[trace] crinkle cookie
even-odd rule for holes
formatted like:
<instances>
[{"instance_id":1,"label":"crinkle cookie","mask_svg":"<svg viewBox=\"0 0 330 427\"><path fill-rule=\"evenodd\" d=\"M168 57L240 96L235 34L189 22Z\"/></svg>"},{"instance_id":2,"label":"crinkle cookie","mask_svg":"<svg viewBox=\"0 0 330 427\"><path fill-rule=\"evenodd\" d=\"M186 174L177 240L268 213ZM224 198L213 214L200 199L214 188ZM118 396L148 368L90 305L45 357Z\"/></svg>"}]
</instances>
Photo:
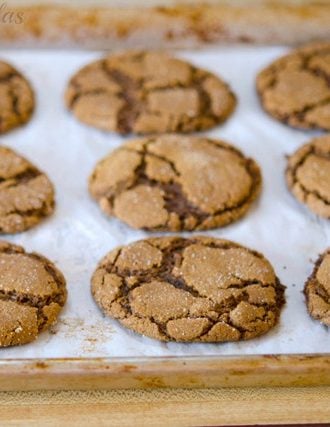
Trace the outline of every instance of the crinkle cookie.
<instances>
[{"instance_id":1,"label":"crinkle cookie","mask_svg":"<svg viewBox=\"0 0 330 427\"><path fill-rule=\"evenodd\" d=\"M97 200L105 213L115 216L135 228L141 228L154 231L159 230L177 231L182 230L200 230L223 226L232 222L243 216L260 193L261 185L261 175L259 167L254 160L246 157L234 147L221 141L200 137L173 135L163 135L133 141L126 143L99 162L90 178L89 186L91 195Z\"/></svg>"},{"instance_id":2,"label":"crinkle cookie","mask_svg":"<svg viewBox=\"0 0 330 427\"><path fill-rule=\"evenodd\" d=\"M304 129L317 129L330 130L330 42L321 42L311 44L296 50L274 62L260 73L257 78L257 89L264 109L272 116L278 120L291 126Z\"/></svg>"},{"instance_id":3,"label":"crinkle cookie","mask_svg":"<svg viewBox=\"0 0 330 427\"><path fill-rule=\"evenodd\" d=\"M314 271L305 284L304 292L305 294L307 307L310 314L313 318L318 320L325 325L330 326L330 247L319 257L315 264Z\"/></svg>"},{"instance_id":4,"label":"crinkle cookie","mask_svg":"<svg viewBox=\"0 0 330 427\"><path fill-rule=\"evenodd\" d=\"M47 259L36 253L28 253L21 247L0 240L0 347L5 347L24 344L34 341L40 333L56 322L58 315L65 303L67 295L65 279L60 271Z\"/></svg>"},{"instance_id":5,"label":"crinkle cookie","mask_svg":"<svg viewBox=\"0 0 330 427\"><path fill-rule=\"evenodd\" d=\"M25 123L30 119L34 109L34 95L31 86L24 76L8 63L0 61L0 134L4 133Z\"/></svg>"},{"instance_id":6,"label":"crinkle cookie","mask_svg":"<svg viewBox=\"0 0 330 427\"><path fill-rule=\"evenodd\" d=\"M40 222L46 217L53 213L55 204L54 197L54 188L48 177L27 160L10 149L0 145L0 234L9 233L18 233L26 230L34 226Z\"/></svg>"},{"instance_id":7,"label":"crinkle cookie","mask_svg":"<svg viewBox=\"0 0 330 427\"><path fill-rule=\"evenodd\" d=\"M315 139L299 148L295 153L288 158L288 164L286 172L286 178L289 189L298 200L303 203L313 212L325 218L330 219L330 135L326 135Z\"/></svg>"},{"instance_id":8,"label":"crinkle cookie","mask_svg":"<svg viewBox=\"0 0 330 427\"><path fill-rule=\"evenodd\" d=\"M209 72L195 67L187 62L172 57L164 53L139 51L115 54L92 63L79 70L70 80L65 97L67 106L80 121L92 126L108 131L113 131L123 134L131 133L142 134L172 132L191 132L211 128L227 119L232 113L236 104L236 98L227 84L223 80Z\"/></svg>"},{"instance_id":9,"label":"crinkle cookie","mask_svg":"<svg viewBox=\"0 0 330 427\"><path fill-rule=\"evenodd\" d=\"M261 254L230 241L198 236L187 239L179 237L166 237L145 239L113 250L101 261L92 278L92 294L97 304L106 315L117 320L124 326L138 333L163 341L196 342L218 342L246 340L262 335L275 326L279 319L281 309L284 303L284 286L280 284L271 265Z\"/></svg>"}]
</instances>

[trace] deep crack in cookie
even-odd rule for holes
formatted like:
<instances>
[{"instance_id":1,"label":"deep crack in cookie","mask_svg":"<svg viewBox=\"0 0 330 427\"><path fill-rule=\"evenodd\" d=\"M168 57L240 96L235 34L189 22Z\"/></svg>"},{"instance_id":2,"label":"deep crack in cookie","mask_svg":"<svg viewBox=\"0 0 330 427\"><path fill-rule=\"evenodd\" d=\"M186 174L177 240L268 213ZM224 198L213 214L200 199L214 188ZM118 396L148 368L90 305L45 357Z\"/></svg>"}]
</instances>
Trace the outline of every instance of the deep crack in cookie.
<instances>
[{"instance_id":1,"label":"deep crack in cookie","mask_svg":"<svg viewBox=\"0 0 330 427\"><path fill-rule=\"evenodd\" d=\"M319 129L330 130L330 42L321 42L311 44L296 50L289 54L277 60L258 74L257 81L257 89L264 109L272 116L282 122L294 127L306 129Z\"/></svg>"},{"instance_id":2,"label":"deep crack in cookie","mask_svg":"<svg viewBox=\"0 0 330 427\"><path fill-rule=\"evenodd\" d=\"M284 301L284 286L280 284L270 263L260 254L230 241L198 236L188 239L177 237L152 238L136 242L124 247L120 247L112 251L101 261L92 278L92 293L96 302L105 314L117 320L123 325L139 333L162 341L197 342L220 342L246 340L264 334L277 324Z\"/></svg>"},{"instance_id":3,"label":"deep crack in cookie","mask_svg":"<svg viewBox=\"0 0 330 427\"><path fill-rule=\"evenodd\" d=\"M65 280L61 272L47 259L35 253L26 253L23 248L0 240L0 347L4 347L25 344L35 340L39 334L53 324L66 301L67 293Z\"/></svg>"},{"instance_id":4,"label":"deep crack in cookie","mask_svg":"<svg viewBox=\"0 0 330 427\"><path fill-rule=\"evenodd\" d=\"M210 128L226 120L234 110L236 103L236 98L228 86L219 78L207 71L197 68L186 62L169 56L165 53L147 52L127 52L120 54L112 55L88 65L76 73L69 82L65 97L67 106L80 121L95 127L108 131L114 131L123 134L131 133L142 134L172 132L191 132Z\"/></svg>"},{"instance_id":5,"label":"deep crack in cookie","mask_svg":"<svg viewBox=\"0 0 330 427\"><path fill-rule=\"evenodd\" d=\"M245 157L239 150L224 142L203 137L196 137L173 135L163 135L158 137L134 140L123 145L98 163L90 179L89 187L92 195L108 215L114 215L131 226L155 231L160 230L178 231L183 230L201 230L223 226L232 222L243 216L260 193L261 185L261 175L259 167L254 160Z\"/></svg>"},{"instance_id":6,"label":"deep crack in cookie","mask_svg":"<svg viewBox=\"0 0 330 427\"><path fill-rule=\"evenodd\" d=\"M322 137L314 138L311 142L304 145L288 158L288 165L286 171L286 175L287 185L296 198L307 206L313 212L325 218L330 219L330 134Z\"/></svg>"},{"instance_id":7,"label":"deep crack in cookie","mask_svg":"<svg viewBox=\"0 0 330 427\"><path fill-rule=\"evenodd\" d=\"M0 61L0 134L4 133L25 123L30 119L34 109L34 95L31 87L28 81L16 69L6 62Z\"/></svg>"},{"instance_id":8,"label":"deep crack in cookie","mask_svg":"<svg viewBox=\"0 0 330 427\"><path fill-rule=\"evenodd\" d=\"M54 198L54 188L48 177L23 157L8 148L1 146L0 149L0 234L22 232L34 226L51 214L54 210L55 203Z\"/></svg>"},{"instance_id":9,"label":"deep crack in cookie","mask_svg":"<svg viewBox=\"0 0 330 427\"><path fill-rule=\"evenodd\" d=\"M330 247L322 254L316 262L312 275L310 276L305 285L304 292L305 294L307 307L310 314L313 318L318 320L325 325L330 326Z\"/></svg>"}]
</instances>

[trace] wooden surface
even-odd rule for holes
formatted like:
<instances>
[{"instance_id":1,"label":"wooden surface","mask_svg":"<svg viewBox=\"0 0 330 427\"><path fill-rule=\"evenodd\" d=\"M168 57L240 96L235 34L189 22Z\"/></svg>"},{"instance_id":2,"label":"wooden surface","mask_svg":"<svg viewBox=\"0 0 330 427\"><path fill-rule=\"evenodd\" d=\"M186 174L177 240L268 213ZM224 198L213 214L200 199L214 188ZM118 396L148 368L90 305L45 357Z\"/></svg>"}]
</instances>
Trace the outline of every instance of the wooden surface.
<instances>
[{"instance_id":1,"label":"wooden surface","mask_svg":"<svg viewBox=\"0 0 330 427\"><path fill-rule=\"evenodd\" d=\"M314 423L330 423L330 387L316 387L314 388L245 388L190 390L135 390L79 392L0 393L0 424L20 426L97 426L154 426L196 426L235 425Z\"/></svg>"},{"instance_id":2,"label":"wooden surface","mask_svg":"<svg viewBox=\"0 0 330 427\"><path fill-rule=\"evenodd\" d=\"M117 389L138 388L142 389L155 388L167 388L238 387L309 386L330 385L330 354L324 355L241 356L173 358L125 359L70 359L20 360L0 360L0 391L63 390L76 390Z\"/></svg>"}]
</instances>

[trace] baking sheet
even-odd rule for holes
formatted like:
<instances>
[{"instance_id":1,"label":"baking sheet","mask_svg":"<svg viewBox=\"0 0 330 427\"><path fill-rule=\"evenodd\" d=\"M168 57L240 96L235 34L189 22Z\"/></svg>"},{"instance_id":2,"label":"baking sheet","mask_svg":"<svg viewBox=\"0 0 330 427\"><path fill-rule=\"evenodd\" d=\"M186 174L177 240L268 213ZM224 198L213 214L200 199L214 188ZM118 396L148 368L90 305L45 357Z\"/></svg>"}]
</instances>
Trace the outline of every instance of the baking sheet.
<instances>
[{"instance_id":1,"label":"baking sheet","mask_svg":"<svg viewBox=\"0 0 330 427\"><path fill-rule=\"evenodd\" d=\"M255 74L264 66L287 50L283 47L234 47L214 50L176 52L177 55L187 59L222 76L232 87L239 98L238 108L226 124L205 134L224 139L236 145L247 155L255 158L262 168L264 185L261 197L244 219L225 228L206 232L211 236L231 239L262 252L272 263L280 279L287 287L286 295L287 301L279 325L265 336L243 343L202 344L161 343L138 335L121 327L117 322L103 317L90 295L90 278L100 258L115 247L148 236L146 232L133 230L117 220L106 218L88 195L87 180L96 162L121 144L125 138L87 127L75 120L64 106L63 95L67 81L78 68L101 56L101 52L20 51L1 51L1 57L11 62L29 78L36 91L37 108L32 121L26 126L0 138L0 143L15 149L30 159L50 176L57 189L57 207L55 215L34 229L16 236L5 236L7 240L24 246L27 250L39 252L54 261L66 277L69 291L68 301L57 323L50 332L43 333L36 342L24 346L0 350L0 358L128 357L267 354L330 352L329 329L310 319L305 307L302 291L304 282L311 272L313 260L330 244L330 224L310 213L293 198L286 188L284 179L285 157L318 133L291 129L271 119L260 108L254 87Z\"/></svg>"}]
</instances>

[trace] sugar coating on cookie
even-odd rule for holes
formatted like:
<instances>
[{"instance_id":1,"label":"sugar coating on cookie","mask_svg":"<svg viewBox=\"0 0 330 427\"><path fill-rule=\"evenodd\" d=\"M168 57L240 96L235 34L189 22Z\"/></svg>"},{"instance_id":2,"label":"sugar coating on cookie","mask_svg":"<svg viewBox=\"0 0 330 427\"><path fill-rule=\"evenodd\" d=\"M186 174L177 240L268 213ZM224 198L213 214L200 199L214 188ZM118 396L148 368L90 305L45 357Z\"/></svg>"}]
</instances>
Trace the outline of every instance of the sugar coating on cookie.
<instances>
[{"instance_id":1,"label":"sugar coating on cookie","mask_svg":"<svg viewBox=\"0 0 330 427\"><path fill-rule=\"evenodd\" d=\"M277 119L294 127L306 129L319 129L330 130L330 42L320 42L311 44L296 50L286 56L282 57L260 72L257 78L257 89L264 109L272 116Z\"/></svg>"},{"instance_id":2,"label":"sugar coating on cookie","mask_svg":"<svg viewBox=\"0 0 330 427\"><path fill-rule=\"evenodd\" d=\"M2 146L0 149L0 234L18 233L26 230L34 226L51 214L54 210L55 203L54 198L54 188L48 177L27 160L10 149Z\"/></svg>"},{"instance_id":3,"label":"sugar coating on cookie","mask_svg":"<svg viewBox=\"0 0 330 427\"><path fill-rule=\"evenodd\" d=\"M238 150L225 142L199 137L172 135L160 136L134 140L123 145L97 164L89 183L90 192L107 214L115 216L133 227L151 230L200 230L223 226L234 221L243 216L260 193L261 183L260 169L254 160L247 158Z\"/></svg>"},{"instance_id":4,"label":"sugar coating on cookie","mask_svg":"<svg viewBox=\"0 0 330 427\"><path fill-rule=\"evenodd\" d=\"M86 66L76 73L69 82L65 97L67 106L79 120L89 125L108 131L114 131L123 134L131 133L142 134L172 132L189 132L211 128L227 119L234 109L236 104L236 99L229 86L218 77L207 71L195 67L189 63L159 52L145 52L128 52L109 56Z\"/></svg>"},{"instance_id":5,"label":"sugar coating on cookie","mask_svg":"<svg viewBox=\"0 0 330 427\"><path fill-rule=\"evenodd\" d=\"M315 264L314 271L305 284L304 292L305 294L307 307L310 314L313 318L318 320L325 325L330 326L330 247L319 257Z\"/></svg>"},{"instance_id":6,"label":"sugar coating on cookie","mask_svg":"<svg viewBox=\"0 0 330 427\"><path fill-rule=\"evenodd\" d=\"M326 136L315 138L309 143L304 145L288 158L288 165L286 171L286 178L289 189L298 200L303 203L312 211L318 215L330 220L330 134Z\"/></svg>"},{"instance_id":7,"label":"sugar coating on cookie","mask_svg":"<svg viewBox=\"0 0 330 427\"><path fill-rule=\"evenodd\" d=\"M124 326L138 333L163 341L196 342L218 342L247 340L266 333L278 322L281 309L284 303L284 286L280 284L271 265L261 254L230 241L198 236L188 239L177 237L165 237L142 240L113 250L101 261L92 278L92 293L96 302L105 314L117 320Z\"/></svg>"},{"instance_id":8,"label":"sugar coating on cookie","mask_svg":"<svg viewBox=\"0 0 330 427\"><path fill-rule=\"evenodd\" d=\"M4 133L25 123L30 119L34 109L34 95L31 87L28 81L16 69L6 62L0 61L0 134Z\"/></svg>"},{"instance_id":9,"label":"sugar coating on cookie","mask_svg":"<svg viewBox=\"0 0 330 427\"><path fill-rule=\"evenodd\" d=\"M56 322L58 315L65 303L67 294L65 280L61 272L47 259L35 253L28 253L21 247L6 242L0 241L0 325L0 347L4 347L25 344L35 340L40 333Z\"/></svg>"}]
</instances>

